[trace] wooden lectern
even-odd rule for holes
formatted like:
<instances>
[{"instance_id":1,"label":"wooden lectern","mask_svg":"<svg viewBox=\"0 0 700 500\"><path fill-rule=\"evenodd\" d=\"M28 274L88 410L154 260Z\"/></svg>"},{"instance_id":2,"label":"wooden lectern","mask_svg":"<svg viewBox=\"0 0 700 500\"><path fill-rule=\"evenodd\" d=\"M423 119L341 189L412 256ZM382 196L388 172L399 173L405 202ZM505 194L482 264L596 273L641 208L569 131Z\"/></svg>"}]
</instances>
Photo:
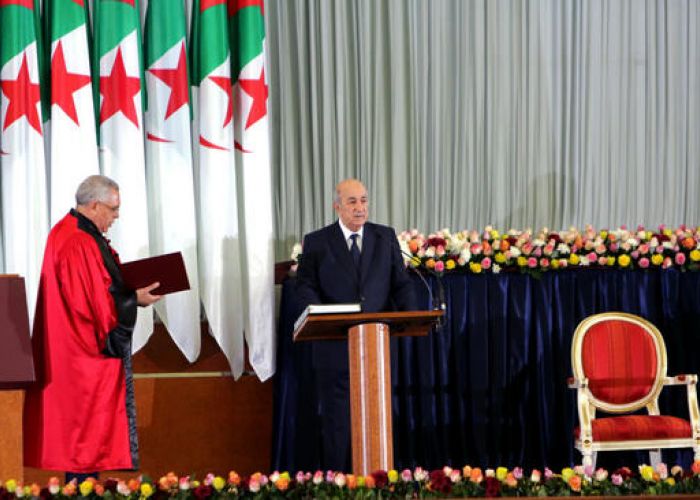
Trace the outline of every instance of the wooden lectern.
<instances>
[{"instance_id":1,"label":"wooden lectern","mask_svg":"<svg viewBox=\"0 0 700 500\"><path fill-rule=\"evenodd\" d=\"M22 422L23 392L20 390L35 380L31 346L24 279L16 275L0 275L0 408L0 471L5 479L13 478L21 480L23 475L22 450Z\"/></svg>"},{"instance_id":2,"label":"wooden lectern","mask_svg":"<svg viewBox=\"0 0 700 500\"><path fill-rule=\"evenodd\" d=\"M350 399L353 473L366 475L377 470L393 470L392 412L391 403L391 369L389 343L389 336L425 336L442 315L444 311L410 311L406 312L393 312L308 315L294 331L294 341L348 339L349 345Z\"/></svg>"}]
</instances>

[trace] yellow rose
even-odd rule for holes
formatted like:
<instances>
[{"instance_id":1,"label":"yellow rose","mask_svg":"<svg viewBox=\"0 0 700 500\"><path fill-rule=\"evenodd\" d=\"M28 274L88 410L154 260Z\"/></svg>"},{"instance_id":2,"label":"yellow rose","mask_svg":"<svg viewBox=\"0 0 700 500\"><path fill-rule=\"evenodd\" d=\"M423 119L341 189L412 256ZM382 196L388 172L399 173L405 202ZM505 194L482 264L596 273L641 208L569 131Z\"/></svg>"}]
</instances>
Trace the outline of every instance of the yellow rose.
<instances>
[{"instance_id":1,"label":"yellow rose","mask_svg":"<svg viewBox=\"0 0 700 500\"><path fill-rule=\"evenodd\" d=\"M482 266L478 263L470 263L469 265L470 269L473 273L478 274L481 272L482 268Z\"/></svg>"},{"instance_id":2,"label":"yellow rose","mask_svg":"<svg viewBox=\"0 0 700 500\"><path fill-rule=\"evenodd\" d=\"M146 498L150 497L153 493L153 488L151 484L147 483L142 483L140 487L141 497Z\"/></svg>"},{"instance_id":3,"label":"yellow rose","mask_svg":"<svg viewBox=\"0 0 700 500\"><path fill-rule=\"evenodd\" d=\"M578 265L580 261L580 257L576 254L571 254L568 259L570 264L573 265Z\"/></svg>"},{"instance_id":4,"label":"yellow rose","mask_svg":"<svg viewBox=\"0 0 700 500\"><path fill-rule=\"evenodd\" d=\"M655 253L651 258L651 260L652 264L657 266L662 264L663 260L663 256L661 254Z\"/></svg>"},{"instance_id":5,"label":"yellow rose","mask_svg":"<svg viewBox=\"0 0 700 500\"><path fill-rule=\"evenodd\" d=\"M563 469L561 474L564 481L568 483L570 478L574 476L575 474L572 468L567 467Z\"/></svg>"},{"instance_id":6,"label":"yellow rose","mask_svg":"<svg viewBox=\"0 0 700 500\"><path fill-rule=\"evenodd\" d=\"M527 259L523 256L522 255L517 258L517 265L520 267L525 267L527 264Z\"/></svg>"},{"instance_id":7,"label":"yellow rose","mask_svg":"<svg viewBox=\"0 0 700 500\"><path fill-rule=\"evenodd\" d=\"M645 465L640 467L640 474L644 480L649 482L653 481L654 473L654 468L648 465Z\"/></svg>"},{"instance_id":8,"label":"yellow rose","mask_svg":"<svg viewBox=\"0 0 700 500\"><path fill-rule=\"evenodd\" d=\"M674 478L673 477L669 477L664 481L671 486L674 486L676 483Z\"/></svg>"},{"instance_id":9,"label":"yellow rose","mask_svg":"<svg viewBox=\"0 0 700 500\"><path fill-rule=\"evenodd\" d=\"M496 470L496 478L500 481L504 481L507 476L509 470L505 467L498 467Z\"/></svg>"},{"instance_id":10,"label":"yellow rose","mask_svg":"<svg viewBox=\"0 0 700 500\"><path fill-rule=\"evenodd\" d=\"M357 478L357 486L360 487L364 487L365 485L365 477L361 475L358 475Z\"/></svg>"},{"instance_id":11,"label":"yellow rose","mask_svg":"<svg viewBox=\"0 0 700 500\"><path fill-rule=\"evenodd\" d=\"M93 483L90 481L86 480L81 483L80 482L79 488L81 496L88 496L93 490Z\"/></svg>"},{"instance_id":12,"label":"yellow rose","mask_svg":"<svg viewBox=\"0 0 700 500\"><path fill-rule=\"evenodd\" d=\"M213 481L212 484L216 491L221 491L224 487L226 483L224 479L220 476L216 476Z\"/></svg>"},{"instance_id":13,"label":"yellow rose","mask_svg":"<svg viewBox=\"0 0 700 500\"><path fill-rule=\"evenodd\" d=\"M696 249L695 249L690 252L690 257L692 261L696 262L700 261L700 250Z\"/></svg>"},{"instance_id":14,"label":"yellow rose","mask_svg":"<svg viewBox=\"0 0 700 500\"><path fill-rule=\"evenodd\" d=\"M628 267L631 261L631 259L627 254L623 254L618 258L618 262L621 267Z\"/></svg>"},{"instance_id":15,"label":"yellow rose","mask_svg":"<svg viewBox=\"0 0 700 500\"><path fill-rule=\"evenodd\" d=\"M652 236L652 232L650 231L646 231L645 235L645 239L647 240L651 240Z\"/></svg>"},{"instance_id":16,"label":"yellow rose","mask_svg":"<svg viewBox=\"0 0 700 500\"><path fill-rule=\"evenodd\" d=\"M616 260L614 256L608 256L607 261L607 265L610 266L614 266Z\"/></svg>"},{"instance_id":17,"label":"yellow rose","mask_svg":"<svg viewBox=\"0 0 700 500\"><path fill-rule=\"evenodd\" d=\"M388 479L390 483L396 483L398 480L399 475L397 471L392 469L388 473Z\"/></svg>"},{"instance_id":18,"label":"yellow rose","mask_svg":"<svg viewBox=\"0 0 700 500\"><path fill-rule=\"evenodd\" d=\"M7 490L10 494L14 494L15 491L17 487L17 483L15 479L10 479L5 482L5 486Z\"/></svg>"},{"instance_id":19,"label":"yellow rose","mask_svg":"<svg viewBox=\"0 0 700 500\"><path fill-rule=\"evenodd\" d=\"M416 256L415 256L410 259L411 266L417 267L420 265L421 261L420 257Z\"/></svg>"},{"instance_id":20,"label":"yellow rose","mask_svg":"<svg viewBox=\"0 0 700 500\"><path fill-rule=\"evenodd\" d=\"M600 236L604 241L607 238L608 234L608 232L604 230L600 232Z\"/></svg>"},{"instance_id":21,"label":"yellow rose","mask_svg":"<svg viewBox=\"0 0 700 500\"><path fill-rule=\"evenodd\" d=\"M668 237L672 236L673 233L671 229L669 228L667 228L663 230L663 234Z\"/></svg>"},{"instance_id":22,"label":"yellow rose","mask_svg":"<svg viewBox=\"0 0 700 500\"><path fill-rule=\"evenodd\" d=\"M495 256L495 260L498 264L502 264L506 262L506 257L504 253L501 252L497 252Z\"/></svg>"},{"instance_id":23,"label":"yellow rose","mask_svg":"<svg viewBox=\"0 0 700 500\"><path fill-rule=\"evenodd\" d=\"M445 266L447 270L452 270L455 268L456 264L454 260L452 259L448 259L446 262Z\"/></svg>"},{"instance_id":24,"label":"yellow rose","mask_svg":"<svg viewBox=\"0 0 700 500\"><path fill-rule=\"evenodd\" d=\"M499 232L496 230L492 230L490 234L492 239L494 239L494 240L499 238Z\"/></svg>"},{"instance_id":25,"label":"yellow rose","mask_svg":"<svg viewBox=\"0 0 700 500\"><path fill-rule=\"evenodd\" d=\"M560 264L558 259L553 259L550 263L551 268L553 269L557 269L559 268Z\"/></svg>"}]
</instances>

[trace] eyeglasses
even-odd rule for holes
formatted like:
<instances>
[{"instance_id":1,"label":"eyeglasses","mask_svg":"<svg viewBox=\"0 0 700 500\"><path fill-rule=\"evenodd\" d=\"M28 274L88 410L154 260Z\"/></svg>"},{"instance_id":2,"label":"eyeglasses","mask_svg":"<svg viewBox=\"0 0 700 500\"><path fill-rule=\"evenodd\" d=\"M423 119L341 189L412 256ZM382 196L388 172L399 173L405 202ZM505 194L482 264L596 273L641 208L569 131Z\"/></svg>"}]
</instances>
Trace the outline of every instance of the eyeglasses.
<instances>
[{"instance_id":1,"label":"eyeglasses","mask_svg":"<svg viewBox=\"0 0 700 500\"><path fill-rule=\"evenodd\" d=\"M111 211L114 213L115 213L119 212L120 208L120 206L118 205L113 206L101 201L96 202L98 203L105 206L106 207Z\"/></svg>"}]
</instances>

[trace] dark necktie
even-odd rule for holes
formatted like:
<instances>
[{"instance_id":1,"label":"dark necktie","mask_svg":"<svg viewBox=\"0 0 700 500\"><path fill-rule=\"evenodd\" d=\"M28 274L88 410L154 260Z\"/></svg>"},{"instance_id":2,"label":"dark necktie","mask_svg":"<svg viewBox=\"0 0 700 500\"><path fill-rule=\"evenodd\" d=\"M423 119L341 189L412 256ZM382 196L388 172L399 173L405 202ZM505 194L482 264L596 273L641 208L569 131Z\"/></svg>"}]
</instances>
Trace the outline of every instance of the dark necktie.
<instances>
[{"instance_id":1,"label":"dark necktie","mask_svg":"<svg viewBox=\"0 0 700 500\"><path fill-rule=\"evenodd\" d=\"M361 253L358 245L357 240L360 234L355 233L350 236L352 243L350 249L351 254L356 268L359 270L360 266Z\"/></svg>"}]
</instances>

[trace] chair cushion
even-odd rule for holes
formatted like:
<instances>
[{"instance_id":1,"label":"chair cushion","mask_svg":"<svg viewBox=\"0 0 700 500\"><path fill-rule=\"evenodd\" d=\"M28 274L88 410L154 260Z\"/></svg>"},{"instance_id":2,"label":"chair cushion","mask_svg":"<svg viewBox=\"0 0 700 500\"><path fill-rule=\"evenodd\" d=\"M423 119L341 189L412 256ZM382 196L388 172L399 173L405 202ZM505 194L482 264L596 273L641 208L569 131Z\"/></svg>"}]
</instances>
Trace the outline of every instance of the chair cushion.
<instances>
[{"instance_id":1,"label":"chair cushion","mask_svg":"<svg viewBox=\"0 0 700 500\"><path fill-rule=\"evenodd\" d=\"M671 416L630 415L626 416L597 418L592 421L592 432L594 441L643 440L686 438L692 437L691 425L687 420ZM578 439L580 434L580 427L574 429L575 438Z\"/></svg>"},{"instance_id":2,"label":"chair cushion","mask_svg":"<svg viewBox=\"0 0 700 500\"><path fill-rule=\"evenodd\" d=\"M658 368L655 345L651 335L640 325L626 321L614 319L600 322L594 325L586 332L582 345L582 362L585 375L589 380L589 389L598 400L613 404L626 404L642 399L652 391Z\"/></svg>"}]
</instances>

